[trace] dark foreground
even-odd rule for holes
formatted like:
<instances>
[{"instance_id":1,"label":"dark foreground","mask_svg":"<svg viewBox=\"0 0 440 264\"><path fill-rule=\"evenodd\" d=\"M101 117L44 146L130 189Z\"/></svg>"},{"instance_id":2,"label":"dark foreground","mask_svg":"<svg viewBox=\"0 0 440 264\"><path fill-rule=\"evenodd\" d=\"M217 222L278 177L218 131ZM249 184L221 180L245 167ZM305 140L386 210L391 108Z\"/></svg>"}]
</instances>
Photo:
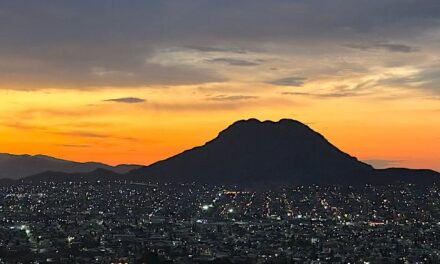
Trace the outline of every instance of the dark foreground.
<instances>
[{"instance_id":1,"label":"dark foreground","mask_svg":"<svg viewBox=\"0 0 440 264\"><path fill-rule=\"evenodd\" d=\"M349 263L440 263L440 190L436 187L423 188L412 185L400 185L376 187L366 186L358 188L342 187L294 187L278 191L254 192L196 185L148 185L116 183L51 183L36 185L17 185L10 187L0 187L0 263L44 263L48 262L81 263Z\"/></svg>"}]
</instances>

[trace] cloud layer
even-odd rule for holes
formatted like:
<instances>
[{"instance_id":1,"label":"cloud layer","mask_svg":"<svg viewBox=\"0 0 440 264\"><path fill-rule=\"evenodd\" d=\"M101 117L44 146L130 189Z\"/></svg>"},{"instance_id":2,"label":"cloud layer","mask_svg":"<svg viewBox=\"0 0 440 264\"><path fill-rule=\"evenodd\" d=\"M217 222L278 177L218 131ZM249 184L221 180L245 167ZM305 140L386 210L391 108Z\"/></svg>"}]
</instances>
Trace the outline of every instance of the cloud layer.
<instances>
[{"instance_id":1,"label":"cloud layer","mask_svg":"<svg viewBox=\"0 0 440 264\"><path fill-rule=\"evenodd\" d=\"M309 72L319 75L330 71L330 65L322 69L323 58L340 59L345 46L362 51L401 54L423 53L425 47L437 49L433 41L440 22L440 3L436 0L388 0L362 0L358 1L344 0L331 1L317 0L306 1L298 0L245 0L207 1L199 0L107 2L97 1L47 1L32 2L21 0L8 0L3 2L0 11L0 30L1 34L0 51L0 88L9 89L74 88L79 89L91 89L103 87L120 87L199 84L226 81L231 78L224 66L248 68L265 65L279 67L276 63L288 58L309 57L310 61L305 64L298 63L294 68L303 68L304 75L310 78ZM184 63L177 61L169 62L154 61L165 49L174 47L184 47L192 57ZM283 86L301 86L305 80L301 77L286 77L289 68L285 68L278 75L261 81ZM405 64L408 60L385 55L394 63ZM273 61L259 60L257 53L270 54ZM365 60L364 67L374 63L392 63L383 58L383 62ZM336 63L331 70L337 73L344 69ZM427 58L420 55L422 61ZM355 58L345 57L350 61Z\"/></svg>"}]
</instances>

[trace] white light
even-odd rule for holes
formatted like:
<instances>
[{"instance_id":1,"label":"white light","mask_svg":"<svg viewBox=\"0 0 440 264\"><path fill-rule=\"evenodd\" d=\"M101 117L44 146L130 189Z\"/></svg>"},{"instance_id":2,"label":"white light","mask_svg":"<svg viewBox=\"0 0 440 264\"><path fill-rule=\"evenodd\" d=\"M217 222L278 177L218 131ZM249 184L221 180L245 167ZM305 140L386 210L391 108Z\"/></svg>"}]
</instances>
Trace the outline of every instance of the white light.
<instances>
[{"instance_id":1,"label":"white light","mask_svg":"<svg viewBox=\"0 0 440 264\"><path fill-rule=\"evenodd\" d=\"M235 211L233 210L235 209L232 208L228 209L229 214L230 213L233 213Z\"/></svg>"},{"instance_id":2,"label":"white light","mask_svg":"<svg viewBox=\"0 0 440 264\"><path fill-rule=\"evenodd\" d=\"M209 205L204 205L203 204L202 209L206 211L207 210L209 209Z\"/></svg>"}]
</instances>

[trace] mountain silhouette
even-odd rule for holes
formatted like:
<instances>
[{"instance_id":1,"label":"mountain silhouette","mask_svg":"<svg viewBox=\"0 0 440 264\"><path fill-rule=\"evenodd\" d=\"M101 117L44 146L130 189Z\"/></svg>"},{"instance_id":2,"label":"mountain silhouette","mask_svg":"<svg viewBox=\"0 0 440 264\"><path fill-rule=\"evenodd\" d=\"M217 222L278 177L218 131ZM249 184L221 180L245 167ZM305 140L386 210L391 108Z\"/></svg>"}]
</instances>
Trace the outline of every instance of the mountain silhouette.
<instances>
[{"instance_id":1,"label":"mountain silhouette","mask_svg":"<svg viewBox=\"0 0 440 264\"><path fill-rule=\"evenodd\" d=\"M294 183L332 183L344 181L353 181L371 174L374 169L370 166L343 152L331 144L322 136L298 121L283 119L278 122L266 121L262 122L256 119L249 119L236 122L223 131L213 140L200 147L197 147L170 158L130 172L130 176L145 176L157 181L182 182L194 182L224 184L250 184L269 183L273 184Z\"/></svg>"},{"instance_id":2,"label":"mountain silhouette","mask_svg":"<svg viewBox=\"0 0 440 264\"><path fill-rule=\"evenodd\" d=\"M101 163L93 162L87 162L83 163L70 161L56 158L44 155L17 155L0 153L0 178L19 179L27 176L41 173L47 171L52 171L68 173L79 173L90 172L100 168L119 173L125 173L141 166L135 165L124 165L112 166Z\"/></svg>"},{"instance_id":3,"label":"mountain silhouette","mask_svg":"<svg viewBox=\"0 0 440 264\"><path fill-rule=\"evenodd\" d=\"M372 184L390 184L398 182L404 182L422 184L431 184L440 180L440 174L431 170L416 170L400 168L376 169L343 152L329 142L321 135L299 121L287 119L282 119L278 122L250 119L236 122L224 130L214 139L201 146L189 150L149 166L141 167L122 175L106 170L101 170L88 173L65 173L47 172L25 178L24 181L38 181L107 180L120 180L150 182L189 183L190 182L226 185L237 185L249 187L270 187L285 186L291 184L336 184L341 185Z\"/></svg>"}]
</instances>

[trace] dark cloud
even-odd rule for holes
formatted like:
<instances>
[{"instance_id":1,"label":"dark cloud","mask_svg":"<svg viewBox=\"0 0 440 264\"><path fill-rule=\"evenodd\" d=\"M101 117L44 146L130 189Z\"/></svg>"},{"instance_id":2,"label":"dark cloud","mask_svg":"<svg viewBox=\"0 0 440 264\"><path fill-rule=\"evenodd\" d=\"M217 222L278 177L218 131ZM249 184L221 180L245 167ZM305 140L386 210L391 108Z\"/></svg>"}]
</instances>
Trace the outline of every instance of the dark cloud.
<instances>
[{"instance_id":1,"label":"dark cloud","mask_svg":"<svg viewBox=\"0 0 440 264\"><path fill-rule=\"evenodd\" d=\"M385 50L390 52L405 53L409 53L416 52L420 50L418 47L415 47L403 44L402 44L401 44L379 43L381 44L374 44L370 45L366 44L348 44L344 46L355 49L364 50L380 49Z\"/></svg>"},{"instance_id":2,"label":"dark cloud","mask_svg":"<svg viewBox=\"0 0 440 264\"><path fill-rule=\"evenodd\" d=\"M364 95L365 94L362 94L354 92L329 92L331 93L316 94L312 95L316 97L326 98L324 97L331 98L335 98L348 97L352 97Z\"/></svg>"},{"instance_id":3,"label":"dark cloud","mask_svg":"<svg viewBox=\"0 0 440 264\"><path fill-rule=\"evenodd\" d=\"M109 102L126 103L131 104L138 103L142 103L146 101L145 99L133 97L125 97L121 98L117 98L104 100L105 102Z\"/></svg>"},{"instance_id":4,"label":"dark cloud","mask_svg":"<svg viewBox=\"0 0 440 264\"><path fill-rule=\"evenodd\" d=\"M294 76L292 77L287 77L269 81L267 83L275 85L286 86L302 86L305 82L307 79L308 78L298 76Z\"/></svg>"},{"instance_id":5,"label":"dark cloud","mask_svg":"<svg viewBox=\"0 0 440 264\"><path fill-rule=\"evenodd\" d=\"M258 97L259 96L255 96L237 95L219 95L212 97L208 98L208 100L215 101L239 101L244 100L257 99Z\"/></svg>"},{"instance_id":6,"label":"dark cloud","mask_svg":"<svg viewBox=\"0 0 440 264\"><path fill-rule=\"evenodd\" d=\"M185 46L185 48L186 48L200 52L206 52L211 53L209 52L226 53L231 53L244 54L248 52L246 49L240 48L224 48L205 46L193 46L189 45L191 46Z\"/></svg>"},{"instance_id":7,"label":"dark cloud","mask_svg":"<svg viewBox=\"0 0 440 264\"><path fill-rule=\"evenodd\" d=\"M401 44L381 44L377 46L380 47L392 52L396 52L407 53L415 52L419 50L419 48Z\"/></svg>"},{"instance_id":8,"label":"dark cloud","mask_svg":"<svg viewBox=\"0 0 440 264\"><path fill-rule=\"evenodd\" d=\"M258 62L251 61L247 60L230 58L214 58L216 59L212 59L208 60L208 62L213 63L217 63L229 65L234 66L253 66L260 65L260 63Z\"/></svg>"},{"instance_id":9,"label":"dark cloud","mask_svg":"<svg viewBox=\"0 0 440 264\"><path fill-rule=\"evenodd\" d=\"M87 65L87 63L69 64L60 62L55 65L47 65L43 67L27 67L16 70L6 69L0 66L0 72L1 82L6 85L0 85L0 88L25 90L43 88L65 88L88 89L94 87L125 87L159 85L173 85L200 84L212 82L223 82L225 78L211 71L200 69L195 69L190 66L186 67L180 66L166 66L150 63L143 64L138 66L134 65L124 68L123 64L119 65L114 68L96 67L92 67L93 64ZM14 62L14 58L9 61Z\"/></svg>"},{"instance_id":10,"label":"dark cloud","mask_svg":"<svg viewBox=\"0 0 440 264\"><path fill-rule=\"evenodd\" d=\"M339 92L319 93L313 93L295 92L284 92L281 94L285 95L289 95L308 96L320 98L334 98L351 97L360 96L366 94L363 94L355 92Z\"/></svg>"},{"instance_id":11,"label":"dark cloud","mask_svg":"<svg viewBox=\"0 0 440 264\"><path fill-rule=\"evenodd\" d=\"M313 0L308 1L290 0L235 0L213 1L199 0L141 1L97 1L75 0L43 1L5 0L0 6L0 86L15 89L41 88L42 86L75 88L82 87L166 85L170 84L194 84L225 81L224 77L206 69L189 65L164 65L149 61L161 50L171 47L189 47L200 52L231 52L240 53L258 46L263 48L267 44L296 44L307 48L310 43L326 48L332 44L351 43L367 39L373 43L383 41L382 49L397 52L410 52L415 49L392 41L402 39L409 42L426 31L439 26L440 4L438 0L378 0L337 0L333 1ZM241 47L236 49L222 48L230 46Z\"/></svg>"}]
</instances>

